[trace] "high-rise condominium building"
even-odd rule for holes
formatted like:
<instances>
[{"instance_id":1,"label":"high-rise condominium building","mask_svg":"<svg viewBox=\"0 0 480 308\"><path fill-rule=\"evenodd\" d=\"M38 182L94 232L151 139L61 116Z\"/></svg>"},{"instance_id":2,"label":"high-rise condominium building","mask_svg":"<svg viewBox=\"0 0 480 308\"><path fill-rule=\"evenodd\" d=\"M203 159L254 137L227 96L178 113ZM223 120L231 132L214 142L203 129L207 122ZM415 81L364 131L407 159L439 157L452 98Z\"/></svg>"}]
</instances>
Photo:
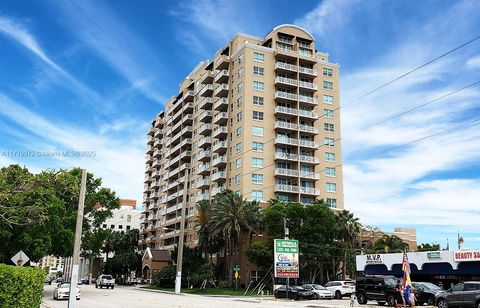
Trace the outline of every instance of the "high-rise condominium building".
<instances>
[{"instance_id":1,"label":"high-rise condominium building","mask_svg":"<svg viewBox=\"0 0 480 308\"><path fill-rule=\"evenodd\" d=\"M281 200L302 202L307 205L317 199L323 199L333 208L343 208L343 189L341 160L339 98L339 66L328 62L328 54L317 51L313 36L303 29L293 25L282 25L275 28L264 39L239 33L216 53L213 60L201 62L180 84L179 93L166 102L165 110L156 115L148 134L143 210L140 247L165 248L170 249L178 242L184 186L188 184L186 215L186 245L194 246L198 239L195 229L196 202L212 198L225 188L237 192L247 199L265 202L275 197Z\"/></svg>"}]
</instances>

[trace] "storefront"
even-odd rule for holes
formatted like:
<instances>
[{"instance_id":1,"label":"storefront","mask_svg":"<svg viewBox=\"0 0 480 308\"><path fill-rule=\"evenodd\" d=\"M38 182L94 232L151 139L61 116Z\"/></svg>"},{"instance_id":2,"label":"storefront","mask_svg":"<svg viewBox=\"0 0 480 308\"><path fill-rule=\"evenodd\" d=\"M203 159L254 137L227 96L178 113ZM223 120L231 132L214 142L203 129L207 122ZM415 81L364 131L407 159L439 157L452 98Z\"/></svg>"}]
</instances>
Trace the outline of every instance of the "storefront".
<instances>
[{"instance_id":1,"label":"storefront","mask_svg":"<svg viewBox=\"0 0 480 308\"><path fill-rule=\"evenodd\" d=\"M447 288L452 284L456 282L473 280L480 281L480 250L463 250L461 251L444 251L422 252L411 252L407 253L408 258L411 270L411 277L413 281L426 281L435 283ZM389 254L369 254L356 256L356 268L359 275L363 274L368 275L392 275L398 277L402 277L402 265L403 253L393 253Z\"/></svg>"}]
</instances>

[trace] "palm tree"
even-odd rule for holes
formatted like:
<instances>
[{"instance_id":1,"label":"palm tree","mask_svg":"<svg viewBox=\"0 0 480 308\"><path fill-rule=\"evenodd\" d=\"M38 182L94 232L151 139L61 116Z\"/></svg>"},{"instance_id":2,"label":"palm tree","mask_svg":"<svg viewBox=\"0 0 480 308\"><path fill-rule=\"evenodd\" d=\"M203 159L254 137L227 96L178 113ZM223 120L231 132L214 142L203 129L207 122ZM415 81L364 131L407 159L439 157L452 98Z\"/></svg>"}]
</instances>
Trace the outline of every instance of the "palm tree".
<instances>
[{"instance_id":1,"label":"palm tree","mask_svg":"<svg viewBox=\"0 0 480 308\"><path fill-rule=\"evenodd\" d=\"M243 199L242 196L230 190L225 190L216 195L211 206L209 218L209 228L212 236L222 234L225 239L225 243L229 251L227 265L230 278L232 280L233 256L235 253L235 263L239 264L240 241L241 235L247 233L258 233L260 228L261 214L258 201L248 201Z\"/></svg>"},{"instance_id":2,"label":"palm tree","mask_svg":"<svg viewBox=\"0 0 480 308\"><path fill-rule=\"evenodd\" d=\"M344 211L339 212L337 216L337 221L340 233L340 237L343 242L344 246L343 265L343 279L345 279L346 273L347 249L352 249L354 245L355 240L361 229L361 225L358 218L354 217L353 213L346 210L342 210Z\"/></svg>"},{"instance_id":3,"label":"palm tree","mask_svg":"<svg viewBox=\"0 0 480 308\"><path fill-rule=\"evenodd\" d=\"M405 248L405 244L398 236L394 235L384 235L377 240L376 240L373 246L372 251L376 253L388 253L403 252Z\"/></svg>"},{"instance_id":4,"label":"palm tree","mask_svg":"<svg viewBox=\"0 0 480 308\"><path fill-rule=\"evenodd\" d=\"M106 235L102 251L105 253L106 257L105 256L105 261L108 261L109 257L109 254L114 251L115 247L115 242L114 244L115 238L114 240L115 234L114 236L114 231L110 229L105 229Z\"/></svg>"}]
</instances>

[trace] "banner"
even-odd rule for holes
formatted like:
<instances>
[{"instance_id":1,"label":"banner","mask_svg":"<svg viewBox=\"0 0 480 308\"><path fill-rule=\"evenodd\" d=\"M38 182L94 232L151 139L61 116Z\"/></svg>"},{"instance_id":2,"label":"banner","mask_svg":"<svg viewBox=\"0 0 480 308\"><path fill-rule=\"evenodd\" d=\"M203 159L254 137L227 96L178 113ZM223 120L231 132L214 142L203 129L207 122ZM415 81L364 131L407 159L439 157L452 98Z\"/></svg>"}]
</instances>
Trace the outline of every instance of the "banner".
<instances>
[{"instance_id":1,"label":"banner","mask_svg":"<svg viewBox=\"0 0 480 308\"><path fill-rule=\"evenodd\" d=\"M275 277L280 278L299 278L299 256L298 258L299 248L298 241L296 240L274 239L274 257Z\"/></svg>"}]
</instances>

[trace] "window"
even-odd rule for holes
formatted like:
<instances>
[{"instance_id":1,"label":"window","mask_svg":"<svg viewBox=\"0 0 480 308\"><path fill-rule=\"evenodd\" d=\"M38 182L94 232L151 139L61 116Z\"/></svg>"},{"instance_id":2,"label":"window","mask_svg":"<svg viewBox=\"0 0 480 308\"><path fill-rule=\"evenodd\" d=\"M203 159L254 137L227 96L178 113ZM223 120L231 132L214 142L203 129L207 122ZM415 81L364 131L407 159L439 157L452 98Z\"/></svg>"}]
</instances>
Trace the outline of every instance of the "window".
<instances>
[{"instance_id":1,"label":"window","mask_svg":"<svg viewBox=\"0 0 480 308\"><path fill-rule=\"evenodd\" d=\"M241 92L241 91L243 88L243 82L240 82L237 87L237 92Z\"/></svg>"},{"instance_id":2,"label":"window","mask_svg":"<svg viewBox=\"0 0 480 308\"><path fill-rule=\"evenodd\" d=\"M257 81L253 81L253 88L254 90L263 91L264 89L264 83L262 82Z\"/></svg>"},{"instance_id":3,"label":"window","mask_svg":"<svg viewBox=\"0 0 480 308\"><path fill-rule=\"evenodd\" d=\"M242 53L240 56L239 54L238 61L239 64L243 63L244 57L244 56Z\"/></svg>"},{"instance_id":4,"label":"window","mask_svg":"<svg viewBox=\"0 0 480 308\"><path fill-rule=\"evenodd\" d=\"M324 130L328 132L334 132L334 124L326 123L324 123Z\"/></svg>"},{"instance_id":5,"label":"window","mask_svg":"<svg viewBox=\"0 0 480 308\"><path fill-rule=\"evenodd\" d=\"M252 183L259 184L263 184L264 180L264 178L263 174L254 174L256 173L252 174Z\"/></svg>"},{"instance_id":6,"label":"window","mask_svg":"<svg viewBox=\"0 0 480 308\"><path fill-rule=\"evenodd\" d=\"M254 53L253 57L254 61L259 62L264 62L264 55L263 53L255 52Z\"/></svg>"},{"instance_id":7,"label":"window","mask_svg":"<svg viewBox=\"0 0 480 308\"><path fill-rule=\"evenodd\" d=\"M264 68L260 67L254 66L253 71L254 75L259 76L264 76Z\"/></svg>"},{"instance_id":8,"label":"window","mask_svg":"<svg viewBox=\"0 0 480 308\"><path fill-rule=\"evenodd\" d=\"M242 127L238 127L236 130L236 136L239 137L240 136L242 131Z\"/></svg>"},{"instance_id":9,"label":"window","mask_svg":"<svg viewBox=\"0 0 480 308\"><path fill-rule=\"evenodd\" d=\"M241 104L242 106L243 101L243 97L239 97L238 99L237 97L236 104L237 108L240 108Z\"/></svg>"},{"instance_id":10,"label":"window","mask_svg":"<svg viewBox=\"0 0 480 308\"><path fill-rule=\"evenodd\" d=\"M333 102L333 96L327 95L323 95L323 102L326 104L331 104L329 105L333 104L334 100Z\"/></svg>"},{"instance_id":11,"label":"window","mask_svg":"<svg viewBox=\"0 0 480 308\"><path fill-rule=\"evenodd\" d=\"M131 215L127 215L127 222L131 222Z\"/></svg>"},{"instance_id":12,"label":"window","mask_svg":"<svg viewBox=\"0 0 480 308\"><path fill-rule=\"evenodd\" d=\"M252 167L261 168L263 168L264 164L264 162L263 158L253 157L252 160Z\"/></svg>"},{"instance_id":13,"label":"window","mask_svg":"<svg viewBox=\"0 0 480 308\"><path fill-rule=\"evenodd\" d=\"M327 81L323 81L323 88L329 90L333 90L333 82Z\"/></svg>"},{"instance_id":14,"label":"window","mask_svg":"<svg viewBox=\"0 0 480 308\"><path fill-rule=\"evenodd\" d=\"M325 161L334 162L335 162L335 153L325 152Z\"/></svg>"},{"instance_id":15,"label":"window","mask_svg":"<svg viewBox=\"0 0 480 308\"><path fill-rule=\"evenodd\" d=\"M330 77L334 76L333 75L333 70L330 68L323 68L323 76Z\"/></svg>"},{"instance_id":16,"label":"window","mask_svg":"<svg viewBox=\"0 0 480 308\"><path fill-rule=\"evenodd\" d=\"M325 176L330 177L335 177L336 175L336 170L335 168L327 167L325 169Z\"/></svg>"},{"instance_id":17,"label":"window","mask_svg":"<svg viewBox=\"0 0 480 308\"><path fill-rule=\"evenodd\" d=\"M240 184L241 175L239 174L238 173L235 177L235 184L238 185Z\"/></svg>"},{"instance_id":18,"label":"window","mask_svg":"<svg viewBox=\"0 0 480 308\"><path fill-rule=\"evenodd\" d=\"M243 75L244 70L242 66L241 68L239 68L238 72L238 76L239 78L243 76Z\"/></svg>"},{"instance_id":19,"label":"window","mask_svg":"<svg viewBox=\"0 0 480 308\"><path fill-rule=\"evenodd\" d=\"M123 225L119 225L118 228L119 229L123 229Z\"/></svg>"},{"instance_id":20,"label":"window","mask_svg":"<svg viewBox=\"0 0 480 308\"><path fill-rule=\"evenodd\" d=\"M107 228L107 224L103 224L104 225L102 226L105 230Z\"/></svg>"},{"instance_id":21,"label":"window","mask_svg":"<svg viewBox=\"0 0 480 308\"><path fill-rule=\"evenodd\" d=\"M262 127L253 126L252 129L252 135L254 136L258 136L263 137L264 135L264 128Z\"/></svg>"},{"instance_id":22,"label":"window","mask_svg":"<svg viewBox=\"0 0 480 308\"><path fill-rule=\"evenodd\" d=\"M115 227L116 226L112 224L110 227L110 229L114 229Z\"/></svg>"},{"instance_id":23,"label":"window","mask_svg":"<svg viewBox=\"0 0 480 308\"><path fill-rule=\"evenodd\" d=\"M253 119L256 120L263 120L264 118L264 113L262 112L257 111L253 111Z\"/></svg>"},{"instance_id":24,"label":"window","mask_svg":"<svg viewBox=\"0 0 480 308\"><path fill-rule=\"evenodd\" d=\"M329 109L324 109L324 117L327 118L333 118L334 111Z\"/></svg>"},{"instance_id":25,"label":"window","mask_svg":"<svg viewBox=\"0 0 480 308\"><path fill-rule=\"evenodd\" d=\"M235 162L236 168L242 167L241 166L241 158L237 158Z\"/></svg>"},{"instance_id":26,"label":"window","mask_svg":"<svg viewBox=\"0 0 480 308\"><path fill-rule=\"evenodd\" d=\"M237 153L241 151L241 142L240 142L236 144L236 149Z\"/></svg>"},{"instance_id":27,"label":"window","mask_svg":"<svg viewBox=\"0 0 480 308\"><path fill-rule=\"evenodd\" d=\"M324 141L324 145L326 146L333 147L335 142L336 141L332 138L325 138Z\"/></svg>"},{"instance_id":28,"label":"window","mask_svg":"<svg viewBox=\"0 0 480 308\"><path fill-rule=\"evenodd\" d=\"M326 185L326 192L336 192L336 183L331 183L327 182Z\"/></svg>"},{"instance_id":29,"label":"window","mask_svg":"<svg viewBox=\"0 0 480 308\"><path fill-rule=\"evenodd\" d=\"M257 96L253 96L253 103L254 105L258 105L263 106L264 104L264 98L262 97Z\"/></svg>"},{"instance_id":30,"label":"window","mask_svg":"<svg viewBox=\"0 0 480 308\"><path fill-rule=\"evenodd\" d=\"M256 201L262 201L263 199L263 191L259 190L252 190L251 196L252 194L252 199Z\"/></svg>"},{"instance_id":31,"label":"window","mask_svg":"<svg viewBox=\"0 0 480 308\"><path fill-rule=\"evenodd\" d=\"M130 225L127 225L126 228L126 230L130 230L131 226L130 228Z\"/></svg>"},{"instance_id":32,"label":"window","mask_svg":"<svg viewBox=\"0 0 480 308\"><path fill-rule=\"evenodd\" d=\"M238 112L236 115L236 121L239 122L242 120L242 112Z\"/></svg>"},{"instance_id":33,"label":"window","mask_svg":"<svg viewBox=\"0 0 480 308\"><path fill-rule=\"evenodd\" d=\"M264 144L260 142L252 142L252 150L258 152L263 152Z\"/></svg>"},{"instance_id":34,"label":"window","mask_svg":"<svg viewBox=\"0 0 480 308\"><path fill-rule=\"evenodd\" d=\"M326 200L326 204L330 207L335 208L337 207L337 199L333 198L327 198Z\"/></svg>"}]
</instances>

